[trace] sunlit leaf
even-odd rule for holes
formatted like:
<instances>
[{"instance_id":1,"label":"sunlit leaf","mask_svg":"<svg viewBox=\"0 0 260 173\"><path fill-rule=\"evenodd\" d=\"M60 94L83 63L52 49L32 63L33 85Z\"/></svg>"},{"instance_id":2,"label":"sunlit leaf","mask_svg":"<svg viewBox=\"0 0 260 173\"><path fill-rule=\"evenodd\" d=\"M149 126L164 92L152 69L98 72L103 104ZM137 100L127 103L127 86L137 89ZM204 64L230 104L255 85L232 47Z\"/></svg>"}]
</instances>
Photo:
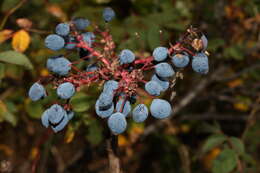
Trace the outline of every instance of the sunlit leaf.
<instances>
[{"instance_id":1,"label":"sunlit leaf","mask_svg":"<svg viewBox=\"0 0 260 173\"><path fill-rule=\"evenodd\" d=\"M1 31L0 32L0 44L6 41L7 40L12 37L12 35L13 31L8 29L6 29Z\"/></svg>"},{"instance_id":2,"label":"sunlit leaf","mask_svg":"<svg viewBox=\"0 0 260 173\"><path fill-rule=\"evenodd\" d=\"M23 52L27 49L29 45L31 40L30 36L27 31L23 30L20 30L16 32L13 37L12 41L12 45L13 49L19 52Z\"/></svg>"}]
</instances>

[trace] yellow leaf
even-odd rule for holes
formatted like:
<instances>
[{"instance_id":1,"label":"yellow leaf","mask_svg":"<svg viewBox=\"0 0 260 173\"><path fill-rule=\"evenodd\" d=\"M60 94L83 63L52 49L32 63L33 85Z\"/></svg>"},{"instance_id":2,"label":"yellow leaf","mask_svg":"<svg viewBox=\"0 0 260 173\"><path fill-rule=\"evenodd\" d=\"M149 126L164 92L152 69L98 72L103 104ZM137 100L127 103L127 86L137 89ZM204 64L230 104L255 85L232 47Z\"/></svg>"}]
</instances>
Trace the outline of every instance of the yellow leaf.
<instances>
[{"instance_id":1,"label":"yellow leaf","mask_svg":"<svg viewBox=\"0 0 260 173\"><path fill-rule=\"evenodd\" d=\"M219 148L215 148L211 150L207 155L203 157L203 163L206 169L207 168L209 170L211 169L212 165L212 164L214 160L219 154L221 151L221 149Z\"/></svg>"},{"instance_id":2,"label":"yellow leaf","mask_svg":"<svg viewBox=\"0 0 260 173\"><path fill-rule=\"evenodd\" d=\"M30 43L30 35L24 30L20 30L16 32L13 37L12 41L12 45L13 49L19 52L24 52L28 47Z\"/></svg>"},{"instance_id":3,"label":"yellow leaf","mask_svg":"<svg viewBox=\"0 0 260 173\"><path fill-rule=\"evenodd\" d=\"M235 109L241 111L245 112L249 110L249 105L245 103L241 102L237 102L239 103L235 103L234 106Z\"/></svg>"},{"instance_id":4,"label":"yellow leaf","mask_svg":"<svg viewBox=\"0 0 260 173\"><path fill-rule=\"evenodd\" d=\"M12 37L12 35L13 31L11 30L6 29L1 31L0 32L0 44Z\"/></svg>"},{"instance_id":5,"label":"yellow leaf","mask_svg":"<svg viewBox=\"0 0 260 173\"><path fill-rule=\"evenodd\" d=\"M35 147L34 146L31 150L30 155L30 159L33 160L37 157L39 153L39 149Z\"/></svg>"},{"instance_id":6,"label":"yellow leaf","mask_svg":"<svg viewBox=\"0 0 260 173\"><path fill-rule=\"evenodd\" d=\"M65 143L71 143L74 138L75 134L74 130L73 132L72 129L70 127L69 128L66 133L65 138Z\"/></svg>"},{"instance_id":7,"label":"yellow leaf","mask_svg":"<svg viewBox=\"0 0 260 173\"><path fill-rule=\"evenodd\" d=\"M119 147L122 147L127 146L128 142L126 137L122 135L119 135L118 138L118 143Z\"/></svg>"}]
</instances>

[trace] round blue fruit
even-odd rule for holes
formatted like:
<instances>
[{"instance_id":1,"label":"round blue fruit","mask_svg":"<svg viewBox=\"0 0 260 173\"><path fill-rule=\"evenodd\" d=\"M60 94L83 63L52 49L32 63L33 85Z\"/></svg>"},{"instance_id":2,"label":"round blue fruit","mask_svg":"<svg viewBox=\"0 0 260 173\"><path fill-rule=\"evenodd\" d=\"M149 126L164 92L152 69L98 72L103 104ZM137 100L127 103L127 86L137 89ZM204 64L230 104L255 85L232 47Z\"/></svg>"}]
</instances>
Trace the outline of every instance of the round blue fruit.
<instances>
[{"instance_id":1,"label":"round blue fruit","mask_svg":"<svg viewBox=\"0 0 260 173\"><path fill-rule=\"evenodd\" d=\"M29 97L32 99L30 100L37 101L47 96L45 89L42 85L36 82L36 83L33 84L29 90Z\"/></svg>"},{"instance_id":2,"label":"round blue fruit","mask_svg":"<svg viewBox=\"0 0 260 173\"><path fill-rule=\"evenodd\" d=\"M99 105L99 100L97 100L95 106L95 110L97 115L102 118L107 118L108 117L113 113L114 109L114 105L113 102L111 106L109 106L111 107L105 110L100 110Z\"/></svg>"},{"instance_id":3,"label":"round blue fruit","mask_svg":"<svg viewBox=\"0 0 260 173\"><path fill-rule=\"evenodd\" d=\"M186 67L189 63L189 56L181 54L177 54L172 57L172 62L176 67L181 68L182 68Z\"/></svg>"},{"instance_id":4,"label":"round blue fruit","mask_svg":"<svg viewBox=\"0 0 260 173\"><path fill-rule=\"evenodd\" d=\"M192 69L196 72L200 74L207 74L209 70L208 58L206 54L202 53L200 53L196 54L194 57L193 55L192 65Z\"/></svg>"},{"instance_id":5,"label":"round blue fruit","mask_svg":"<svg viewBox=\"0 0 260 173\"><path fill-rule=\"evenodd\" d=\"M94 33L90 32L87 32L82 34L83 38L83 41L87 43L89 47L91 47L93 42L94 42L95 37Z\"/></svg>"},{"instance_id":6,"label":"round blue fruit","mask_svg":"<svg viewBox=\"0 0 260 173\"><path fill-rule=\"evenodd\" d=\"M121 112L122 113L126 116L131 112L131 105L129 101L127 100L124 102L124 99L120 99L117 103L116 106L116 110L117 112ZM124 103L124 105L122 104Z\"/></svg>"},{"instance_id":7,"label":"round blue fruit","mask_svg":"<svg viewBox=\"0 0 260 173\"><path fill-rule=\"evenodd\" d=\"M48 59L47 62L47 66L48 70L60 76L66 76L71 69L71 65L70 67L71 62L64 57L62 56L58 57L53 57Z\"/></svg>"},{"instance_id":8,"label":"round blue fruit","mask_svg":"<svg viewBox=\"0 0 260 173\"><path fill-rule=\"evenodd\" d=\"M114 135L117 135L123 133L126 129L127 125L127 121L126 120L125 115L119 112L117 112L113 114L108 118L108 126L111 131Z\"/></svg>"},{"instance_id":9,"label":"round blue fruit","mask_svg":"<svg viewBox=\"0 0 260 173\"><path fill-rule=\"evenodd\" d=\"M119 56L120 64L127 64L132 63L135 59L135 55L132 51L128 49L123 49L125 50L122 50Z\"/></svg>"},{"instance_id":10,"label":"round blue fruit","mask_svg":"<svg viewBox=\"0 0 260 173\"><path fill-rule=\"evenodd\" d=\"M102 110L106 110L110 108L112 104L114 95L113 94L112 92L102 92L100 95L98 101L99 99L99 109Z\"/></svg>"},{"instance_id":11,"label":"round blue fruit","mask_svg":"<svg viewBox=\"0 0 260 173\"><path fill-rule=\"evenodd\" d=\"M153 54L154 60L159 62L162 61L163 61L167 58L168 54L168 49L165 47L158 47L154 49Z\"/></svg>"},{"instance_id":12,"label":"round blue fruit","mask_svg":"<svg viewBox=\"0 0 260 173\"><path fill-rule=\"evenodd\" d=\"M56 26L56 30L55 30L58 35L64 36L68 35L70 31L70 27L69 24L63 23L61 23Z\"/></svg>"},{"instance_id":13,"label":"round blue fruit","mask_svg":"<svg viewBox=\"0 0 260 173\"><path fill-rule=\"evenodd\" d=\"M138 104L133 110L132 112L133 118L134 121L138 123L140 123L146 120L148 116L149 113L148 110L147 106L143 104Z\"/></svg>"},{"instance_id":14,"label":"round blue fruit","mask_svg":"<svg viewBox=\"0 0 260 173\"><path fill-rule=\"evenodd\" d=\"M73 19L74 26L75 24L76 29L81 30L87 29L85 28L88 27L90 24L89 20L82 18L78 18L74 20Z\"/></svg>"},{"instance_id":15,"label":"round blue fruit","mask_svg":"<svg viewBox=\"0 0 260 173\"><path fill-rule=\"evenodd\" d=\"M60 84L57 89L57 95L62 99L67 99L71 98L74 94L75 92L75 88L73 84L69 82L65 82L65 83Z\"/></svg>"},{"instance_id":16,"label":"round blue fruit","mask_svg":"<svg viewBox=\"0 0 260 173\"><path fill-rule=\"evenodd\" d=\"M67 114L65 110L60 105L56 104L52 105L47 111L48 111L49 123L54 124L54 125L59 124L64 117L68 115Z\"/></svg>"},{"instance_id":17,"label":"round blue fruit","mask_svg":"<svg viewBox=\"0 0 260 173\"><path fill-rule=\"evenodd\" d=\"M156 74L160 77L164 78L168 78L174 75L175 73L171 65L167 63L160 63L156 65L155 68Z\"/></svg>"},{"instance_id":18,"label":"round blue fruit","mask_svg":"<svg viewBox=\"0 0 260 173\"><path fill-rule=\"evenodd\" d=\"M172 112L172 109L170 103L168 101L161 99L154 99L151 104L150 107L151 115L156 118L161 119L166 118L170 116Z\"/></svg>"},{"instance_id":19,"label":"round blue fruit","mask_svg":"<svg viewBox=\"0 0 260 173\"><path fill-rule=\"evenodd\" d=\"M103 19L107 22L111 21L115 16L115 13L113 9L109 7L108 7L104 9L103 12Z\"/></svg>"},{"instance_id":20,"label":"round blue fruit","mask_svg":"<svg viewBox=\"0 0 260 173\"><path fill-rule=\"evenodd\" d=\"M105 92L112 92L116 90L117 88L118 90L118 82L114 80L110 80L106 82L105 82L103 90Z\"/></svg>"},{"instance_id":21,"label":"round blue fruit","mask_svg":"<svg viewBox=\"0 0 260 173\"><path fill-rule=\"evenodd\" d=\"M208 41L207 37L203 34L201 37L203 48L203 50L206 50L208 45Z\"/></svg>"},{"instance_id":22,"label":"round blue fruit","mask_svg":"<svg viewBox=\"0 0 260 173\"><path fill-rule=\"evenodd\" d=\"M156 74L154 74L151 79L152 81L156 81L162 88L162 92L167 90L169 87L169 81L165 80L164 82L164 80L160 80Z\"/></svg>"},{"instance_id":23,"label":"round blue fruit","mask_svg":"<svg viewBox=\"0 0 260 173\"><path fill-rule=\"evenodd\" d=\"M162 90L163 90L159 83L153 80L150 81L145 84L145 89L150 95L155 96L159 96Z\"/></svg>"},{"instance_id":24,"label":"round blue fruit","mask_svg":"<svg viewBox=\"0 0 260 173\"><path fill-rule=\"evenodd\" d=\"M45 46L50 49L55 51L59 50L63 48L65 44L65 40L60 36L56 34L50 34L52 35L48 35L45 39Z\"/></svg>"}]
</instances>

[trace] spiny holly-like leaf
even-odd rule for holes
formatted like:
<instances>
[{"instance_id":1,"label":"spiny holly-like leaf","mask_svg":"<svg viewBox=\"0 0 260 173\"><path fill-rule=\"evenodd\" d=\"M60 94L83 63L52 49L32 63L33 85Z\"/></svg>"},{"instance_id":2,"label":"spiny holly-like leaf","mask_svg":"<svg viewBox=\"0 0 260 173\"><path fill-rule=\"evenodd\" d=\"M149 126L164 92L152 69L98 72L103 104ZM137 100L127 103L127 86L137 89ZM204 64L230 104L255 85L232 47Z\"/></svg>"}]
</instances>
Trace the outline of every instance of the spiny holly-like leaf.
<instances>
[{"instance_id":1,"label":"spiny holly-like leaf","mask_svg":"<svg viewBox=\"0 0 260 173\"><path fill-rule=\"evenodd\" d=\"M212 172L215 173L230 173L237 165L237 158L235 151L230 149L224 149L213 162Z\"/></svg>"},{"instance_id":2,"label":"spiny holly-like leaf","mask_svg":"<svg viewBox=\"0 0 260 173\"><path fill-rule=\"evenodd\" d=\"M230 140L231 144L232 142L232 148L233 146L235 150L240 154L244 153L245 152L245 148L244 144L241 140L241 139L235 137L231 137Z\"/></svg>"},{"instance_id":3,"label":"spiny holly-like leaf","mask_svg":"<svg viewBox=\"0 0 260 173\"><path fill-rule=\"evenodd\" d=\"M203 146L202 150L203 152L207 152L213 148L221 144L225 141L227 140L226 136L222 134L215 134L213 135L208 138Z\"/></svg>"},{"instance_id":4,"label":"spiny holly-like leaf","mask_svg":"<svg viewBox=\"0 0 260 173\"><path fill-rule=\"evenodd\" d=\"M16 32L13 37L12 41L12 45L13 49L19 52L24 52L28 47L30 43L31 39L30 40L30 35L24 30L20 30Z\"/></svg>"},{"instance_id":5,"label":"spiny holly-like leaf","mask_svg":"<svg viewBox=\"0 0 260 173\"><path fill-rule=\"evenodd\" d=\"M33 69L33 66L28 58L23 54L18 52L12 51L4 51L6 52L1 52L0 55L0 61L3 62L13 64L20 65L25 67L29 69Z\"/></svg>"}]
</instances>

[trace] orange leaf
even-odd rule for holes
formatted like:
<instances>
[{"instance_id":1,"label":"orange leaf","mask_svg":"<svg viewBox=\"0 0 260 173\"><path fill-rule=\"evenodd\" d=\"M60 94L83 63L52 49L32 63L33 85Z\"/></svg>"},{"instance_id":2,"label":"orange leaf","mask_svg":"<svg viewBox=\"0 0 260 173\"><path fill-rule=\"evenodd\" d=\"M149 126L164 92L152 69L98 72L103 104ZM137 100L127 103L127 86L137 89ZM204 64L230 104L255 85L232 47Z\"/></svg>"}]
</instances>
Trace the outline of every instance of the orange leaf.
<instances>
[{"instance_id":1,"label":"orange leaf","mask_svg":"<svg viewBox=\"0 0 260 173\"><path fill-rule=\"evenodd\" d=\"M54 16L61 19L62 21L66 21L67 16L66 15L61 8L57 5L50 5L47 7L47 11Z\"/></svg>"},{"instance_id":2,"label":"orange leaf","mask_svg":"<svg viewBox=\"0 0 260 173\"><path fill-rule=\"evenodd\" d=\"M19 52L24 52L28 47L30 43L30 35L24 30L20 30L16 32L13 37L12 41L12 45L13 49Z\"/></svg>"},{"instance_id":3,"label":"orange leaf","mask_svg":"<svg viewBox=\"0 0 260 173\"><path fill-rule=\"evenodd\" d=\"M13 31L11 30L6 29L1 31L0 32L0 44L12 37L12 35Z\"/></svg>"},{"instance_id":4,"label":"orange leaf","mask_svg":"<svg viewBox=\"0 0 260 173\"><path fill-rule=\"evenodd\" d=\"M28 29L32 27L32 21L28 20L30 19L24 18L20 18L16 20L16 24L17 23L19 27L23 28Z\"/></svg>"},{"instance_id":5,"label":"orange leaf","mask_svg":"<svg viewBox=\"0 0 260 173\"><path fill-rule=\"evenodd\" d=\"M241 102L237 102L239 103L234 103L234 105L233 105L235 109L240 111L245 112L249 110L249 105L245 103Z\"/></svg>"},{"instance_id":6,"label":"orange leaf","mask_svg":"<svg viewBox=\"0 0 260 173\"><path fill-rule=\"evenodd\" d=\"M236 80L233 80L229 82L228 83L229 88L234 88L243 84L243 80L239 79L234 79Z\"/></svg>"}]
</instances>

